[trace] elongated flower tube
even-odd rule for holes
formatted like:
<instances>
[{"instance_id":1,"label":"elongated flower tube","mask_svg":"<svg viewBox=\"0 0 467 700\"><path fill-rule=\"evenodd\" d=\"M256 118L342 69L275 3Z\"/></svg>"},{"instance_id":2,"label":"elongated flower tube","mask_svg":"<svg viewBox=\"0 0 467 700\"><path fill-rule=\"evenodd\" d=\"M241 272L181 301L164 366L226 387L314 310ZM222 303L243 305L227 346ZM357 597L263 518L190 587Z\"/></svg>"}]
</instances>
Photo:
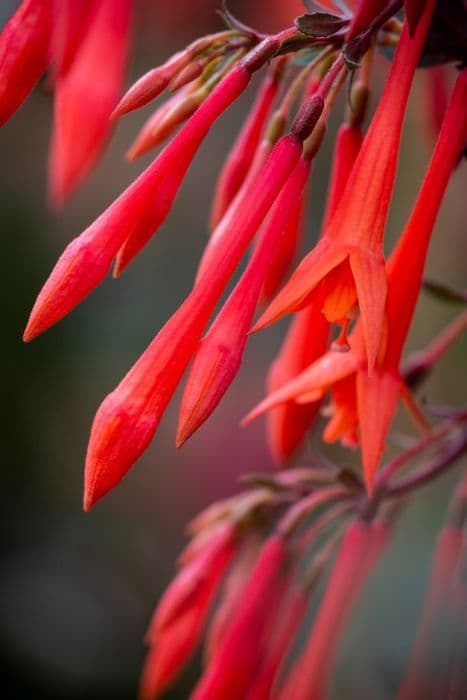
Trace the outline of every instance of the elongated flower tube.
<instances>
[{"instance_id":1,"label":"elongated flower tube","mask_svg":"<svg viewBox=\"0 0 467 700\"><path fill-rule=\"evenodd\" d=\"M346 353L328 352L297 377L268 397L248 416L247 420L284 401L313 396L314 400L342 380L356 376L357 409L364 471L367 487L371 489L372 481L384 448L385 439L400 396L407 394L399 371L400 359L420 291L425 260L436 217L450 176L456 165L466 139L467 87L467 72L465 68L458 77L429 167L407 225L387 265L388 282L387 323L385 349L373 374L369 377L365 356L362 323L358 323L349 340L350 350ZM355 400L349 398L349 413L344 412L345 417L353 420ZM346 385L352 394L351 383Z\"/></svg>"},{"instance_id":2,"label":"elongated flower tube","mask_svg":"<svg viewBox=\"0 0 467 700\"><path fill-rule=\"evenodd\" d=\"M92 504L118 483L150 443L165 410L197 345L203 330L222 292L245 251L300 157L303 140L308 137L323 108L323 99L317 95L305 104L291 127L292 131L277 143L250 193L249 206L242 210L237 220L237 236L214 257L186 300L164 326L115 391L108 395L97 412L92 428L86 461L84 508L89 509Z\"/></svg>"},{"instance_id":3,"label":"elongated flower tube","mask_svg":"<svg viewBox=\"0 0 467 700\"><path fill-rule=\"evenodd\" d=\"M264 79L246 120L229 154L221 171L215 191L211 215L211 230L215 229L241 186L247 174L260 139L265 123L278 92L284 67L284 62L281 58L274 67L270 69Z\"/></svg>"},{"instance_id":4,"label":"elongated flower tube","mask_svg":"<svg viewBox=\"0 0 467 700\"><path fill-rule=\"evenodd\" d=\"M87 31L90 27L99 8L99 2L92 0L85 2L77 2L73 0L62 0L54 5L54 17L52 37L52 55L53 61L51 67L55 78L64 76L71 66L80 47Z\"/></svg>"},{"instance_id":5,"label":"elongated flower tube","mask_svg":"<svg viewBox=\"0 0 467 700\"><path fill-rule=\"evenodd\" d=\"M311 161L305 154L300 160L282 190L266 224L259 243L245 271L197 349L184 392L179 417L179 425L177 435L177 445L181 446L188 438L210 415L222 398L239 370L252 321L269 263L274 256L275 251L289 219L291 210L300 196L310 175Z\"/></svg>"},{"instance_id":6,"label":"elongated flower tube","mask_svg":"<svg viewBox=\"0 0 467 700\"><path fill-rule=\"evenodd\" d=\"M357 300L361 313L369 370L374 367L382 338L387 286L382 247L383 236L395 177L402 124L410 88L434 6L433 0L429 0L414 37L410 38L406 26L403 31L383 94L338 207L321 239L312 251L306 256L288 282L254 327L259 329L273 322L285 314L303 307L320 281L330 278L326 313L329 321L337 321L350 311ZM340 299L345 288L345 304L335 302Z\"/></svg>"},{"instance_id":7,"label":"elongated flower tube","mask_svg":"<svg viewBox=\"0 0 467 700\"><path fill-rule=\"evenodd\" d=\"M205 641L203 658L205 668L209 665L217 653L223 641L233 619L244 589L250 577L259 555L261 548L261 542L255 537L251 537L244 542L229 570L224 580L220 599L210 622Z\"/></svg>"},{"instance_id":8,"label":"elongated flower tube","mask_svg":"<svg viewBox=\"0 0 467 700\"><path fill-rule=\"evenodd\" d=\"M369 572L368 555L371 545L371 528L362 521L356 521L349 526L341 543L334 566L315 620L310 637L303 653L292 669L279 695L280 700L320 700L325 697L329 673L338 639Z\"/></svg>"},{"instance_id":9,"label":"elongated flower tube","mask_svg":"<svg viewBox=\"0 0 467 700\"><path fill-rule=\"evenodd\" d=\"M363 372L358 373L357 386L361 440L365 472L370 481L379 461L400 394L404 387L399 371L400 360L422 284L423 271L433 228L450 176L464 147L467 136L467 68L458 77L429 167L407 225L387 265L389 284L387 307L387 334L386 349L381 368L370 376Z\"/></svg>"},{"instance_id":10,"label":"elongated flower tube","mask_svg":"<svg viewBox=\"0 0 467 700\"><path fill-rule=\"evenodd\" d=\"M233 524L227 521L218 528L198 555L182 568L161 599L156 610L147 635L150 648L142 674L140 694L141 699L152 700L160 695L178 676L197 646L217 588L234 551L233 542L235 531Z\"/></svg>"},{"instance_id":11,"label":"elongated flower tube","mask_svg":"<svg viewBox=\"0 0 467 700\"><path fill-rule=\"evenodd\" d=\"M202 254L198 267L196 278L198 280L203 277L211 262L225 246L236 230L236 223L249 198L251 188L265 164L273 149L274 142L266 137L260 144L255 154L254 159L246 178L243 184L237 193L223 217L212 233Z\"/></svg>"},{"instance_id":12,"label":"elongated flower tube","mask_svg":"<svg viewBox=\"0 0 467 700\"><path fill-rule=\"evenodd\" d=\"M251 78L251 71L277 47L277 43L266 40L262 47L254 50L230 71L193 116L155 160L88 229L68 245L41 291L33 308L24 336L28 342L65 316L100 283L107 273L115 256L126 241L125 248L120 252L118 272L128 263L164 221L170 210L184 176L200 144L214 122L246 88Z\"/></svg>"},{"instance_id":13,"label":"elongated flower tube","mask_svg":"<svg viewBox=\"0 0 467 700\"><path fill-rule=\"evenodd\" d=\"M329 324L322 312L323 289L315 300L293 318L282 347L268 374L267 385L268 393L273 394L277 390L299 375L325 352L329 336ZM293 400L282 403L267 413L267 431L269 447L278 465L286 464L296 453L320 408L320 397L316 400L300 404ZM344 189L360 148L363 136L360 127L346 122L338 131L334 152L333 163L323 224L323 231L336 208Z\"/></svg>"},{"instance_id":14,"label":"elongated flower tube","mask_svg":"<svg viewBox=\"0 0 467 700\"><path fill-rule=\"evenodd\" d=\"M308 593L301 585L291 581L286 595L281 607L275 627L265 648L262 660L248 691L245 696L245 700L269 700L274 683L281 664L285 657L303 620L307 613Z\"/></svg>"},{"instance_id":15,"label":"elongated flower tube","mask_svg":"<svg viewBox=\"0 0 467 700\"><path fill-rule=\"evenodd\" d=\"M49 165L49 190L53 204L59 207L90 171L102 151L110 133L109 116L118 101L122 88L129 43L129 28L130 0L99 0L88 29L84 35L68 70L57 77L55 88L54 119Z\"/></svg>"},{"instance_id":16,"label":"elongated flower tube","mask_svg":"<svg viewBox=\"0 0 467 700\"><path fill-rule=\"evenodd\" d=\"M4 27L0 35L0 125L6 122L24 101L47 68L50 60L50 49L52 18L52 3L48 0L23 0L20 6Z\"/></svg>"},{"instance_id":17,"label":"elongated flower tube","mask_svg":"<svg viewBox=\"0 0 467 700\"><path fill-rule=\"evenodd\" d=\"M260 298L260 303L267 304L277 293L285 279L296 258L301 242L303 231L303 223L306 205L305 198L305 191L301 195L290 214L289 220L277 247L275 254L268 267L267 273L262 286Z\"/></svg>"},{"instance_id":18,"label":"elongated flower tube","mask_svg":"<svg viewBox=\"0 0 467 700\"><path fill-rule=\"evenodd\" d=\"M272 618L286 591L286 570L288 555L288 549L283 539L273 534L265 545L243 593L230 626L218 651L198 683L192 695L192 700L206 700L217 697L227 700L236 700L244 695L255 675L262 656L262 648L270 633ZM250 633L255 629L255 634Z\"/></svg>"}]
</instances>

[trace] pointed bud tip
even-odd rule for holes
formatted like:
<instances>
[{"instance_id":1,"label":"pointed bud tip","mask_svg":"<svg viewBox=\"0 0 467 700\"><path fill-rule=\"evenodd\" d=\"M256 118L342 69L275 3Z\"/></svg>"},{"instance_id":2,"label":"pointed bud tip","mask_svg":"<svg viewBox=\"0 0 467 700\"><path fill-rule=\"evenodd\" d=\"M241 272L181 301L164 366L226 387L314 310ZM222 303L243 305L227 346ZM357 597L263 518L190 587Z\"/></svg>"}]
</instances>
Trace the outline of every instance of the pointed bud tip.
<instances>
[{"instance_id":1,"label":"pointed bud tip","mask_svg":"<svg viewBox=\"0 0 467 700\"><path fill-rule=\"evenodd\" d=\"M47 330L49 326L41 322L41 314L33 309L23 334L22 339L24 343L29 343L40 335Z\"/></svg>"}]
</instances>

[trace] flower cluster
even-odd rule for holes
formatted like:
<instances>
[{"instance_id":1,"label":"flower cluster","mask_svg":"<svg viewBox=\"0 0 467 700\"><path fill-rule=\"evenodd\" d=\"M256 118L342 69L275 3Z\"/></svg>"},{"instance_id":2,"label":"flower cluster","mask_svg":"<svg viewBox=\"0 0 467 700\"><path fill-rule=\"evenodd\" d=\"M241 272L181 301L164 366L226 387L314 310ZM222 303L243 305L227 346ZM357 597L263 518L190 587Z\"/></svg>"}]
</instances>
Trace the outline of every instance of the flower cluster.
<instances>
[{"instance_id":1,"label":"flower cluster","mask_svg":"<svg viewBox=\"0 0 467 700\"><path fill-rule=\"evenodd\" d=\"M103 401L94 419L86 458L84 508L88 510L118 483L151 443L163 414L190 364L180 408L176 442L180 447L215 410L239 370L249 335L294 312L285 340L267 375L267 396L246 416L245 423L265 412L271 453L280 466L289 466L320 412L329 418L322 440L361 449L361 468L352 473L326 467L287 470L235 498L207 510L192 525L193 540L180 559L180 570L159 604L147 635L150 649L143 675L142 698L156 698L176 677L197 646L221 585L222 591L207 631L205 670L193 694L193 699L233 698L297 700L324 697L338 634L390 534L397 498L438 473L467 448L466 413L453 414L433 430L412 394L416 384L466 327L465 311L432 345L404 364L401 357L422 286L425 261L436 218L447 186L465 147L467 135L467 72L464 47L446 50L446 7L434 0L355 0L344 3L321 0L288 29L266 36L238 21L224 8L227 29L199 38L141 77L118 102L126 53L130 0L54 3L24 0L0 38L0 115L3 122L12 114L50 63L55 90L56 121L51 154L53 198L60 202L88 171L115 120L168 92L169 98L157 106L126 155L133 160L171 138L147 168L62 254L35 301L23 338L28 342L58 322L98 286L112 267L116 278L164 224L194 157L213 124L248 87L255 72L263 72L257 96L219 175L210 218L210 234L190 293L117 386ZM418 65L434 62L431 91L435 98L436 144L409 218L387 260L383 249L408 99ZM345 117L336 135L328 195L319 240L284 283L300 246L307 189L315 158L328 131L329 118L340 92L348 93ZM442 586L450 588L465 510L465 483L456 497L455 552L447 565L444 543L435 558L434 591L401 699L422 697L420 661ZM387 436L400 399L426 435L415 449L381 468ZM282 667L298 631L311 595L336 548L337 556L307 645L282 678ZM391 49L391 66L367 130L372 62L377 51ZM446 449L426 470L393 484L392 476L407 459L436 443ZM213 318L213 314L236 269L250 248L250 256L242 275ZM445 64L456 60L457 77L450 93L445 89ZM85 104L91 116L83 136L79 113ZM441 539L451 538L451 525Z\"/></svg>"}]
</instances>

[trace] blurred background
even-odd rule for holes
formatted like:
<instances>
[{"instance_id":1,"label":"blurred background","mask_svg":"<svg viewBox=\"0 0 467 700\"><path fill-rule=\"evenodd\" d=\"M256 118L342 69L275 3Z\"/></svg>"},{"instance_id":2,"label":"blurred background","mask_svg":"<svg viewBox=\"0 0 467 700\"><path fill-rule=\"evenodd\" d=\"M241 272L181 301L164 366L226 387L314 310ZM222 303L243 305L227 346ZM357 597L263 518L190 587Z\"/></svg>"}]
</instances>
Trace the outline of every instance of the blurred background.
<instances>
[{"instance_id":1,"label":"blurred background","mask_svg":"<svg viewBox=\"0 0 467 700\"><path fill-rule=\"evenodd\" d=\"M62 212L51 212L46 203L46 161L52 114L52 97L41 85L0 133L0 220L3 248L1 311L2 326L2 457L4 494L1 512L4 549L0 573L0 649L3 679L11 699L25 696L74 700L134 699L144 650L142 639L155 602L173 575L175 558L185 543L184 524L204 506L237 490L240 474L272 470L261 420L242 430L238 421L263 396L266 371L279 346L285 324L251 337L242 371L215 414L178 453L174 446L179 393L172 401L153 444L127 478L88 515L81 511L83 463L91 420L102 398L113 388L188 292L206 236L209 207L217 173L253 96L254 87L216 124L197 156L170 217L159 234L117 282L109 278L64 321L28 346L22 345L21 334L36 295L64 246L93 220L151 160L151 156L129 166L123 156L150 110L129 115L119 122L102 162ZM340 648L333 698L362 698L364 686L375 700L393 697L413 641L435 537L461 465L409 503L398 525L396 537L355 611ZM217 0L147 2L138 5L128 83L196 36L221 27L215 13ZM420 75L411 99L389 227L388 244L399 234L418 188L433 142L426 115L424 76ZM463 286L466 256L465 163L451 182L436 229L428 265L428 276ZM440 364L421 392L428 401L458 405L466 398L465 337ZM280 27L300 8L299 2L231 2L230 8L262 30ZM458 311L424 295L419 305L408 349L420 348ZM307 226L307 248L317 235L326 189L332 143L329 137L314 168ZM196 661L168 698L185 698L197 672ZM18 3L3 0L0 9L1 27ZM398 434L412 431L402 414L395 429ZM357 464L358 454L333 452L350 464ZM381 57L375 70L383 74L387 66ZM334 134L343 105L335 110Z\"/></svg>"}]
</instances>

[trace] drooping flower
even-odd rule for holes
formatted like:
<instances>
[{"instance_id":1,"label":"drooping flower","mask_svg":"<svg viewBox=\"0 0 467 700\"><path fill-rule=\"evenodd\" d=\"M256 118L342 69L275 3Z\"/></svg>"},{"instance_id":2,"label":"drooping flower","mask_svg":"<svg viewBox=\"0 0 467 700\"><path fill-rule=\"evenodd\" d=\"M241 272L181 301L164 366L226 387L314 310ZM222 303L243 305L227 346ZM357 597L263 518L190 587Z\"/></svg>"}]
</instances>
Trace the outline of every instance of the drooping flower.
<instances>
[{"instance_id":1,"label":"drooping flower","mask_svg":"<svg viewBox=\"0 0 467 700\"><path fill-rule=\"evenodd\" d=\"M221 697L227 700L234 700L243 696L255 676L262 657L262 650L269 637L275 612L280 605L287 590L287 572L289 552L285 541L277 535L272 535L264 546L257 563L239 601L233 618L217 652L212 659L192 694L193 700L208 700L208 698Z\"/></svg>"},{"instance_id":2,"label":"drooping flower","mask_svg":"<svg viewBox=\"0 0 467 700\"><path fill-rule=\"evenodd\" d=\"M410 38L407 28L403 30L386 86L337 209L321 239L312 251L306 256L285 286L254 327L259 329L273 322L286 313L300 309L310 301L315 288L322 279L329 283L328 299L325 303L325 312L329 321L336 322L351 311L357 301L360 308L369 368L374 368L382 339L387 286L382 247L385 226L395 177L402 124L410 88L435 3L431 0L426 5L423 17L418 26L414 38Z\"/></svg>"},{"instance_id":3,"label":"drooping flower","mask_svg":"<svg viewBox=\"0 0 467 700\"><path fill-rule=\"evenodd\" d=\"M31 340L65 316L100 283L107 273L113 260L120 249L117 273L121 270L150 238L167 217L184 176L197 150L213 123L246 88L251 79L252 71L275 50L277 44L267 40L261 49L257 49L235 66L210 95L193 116L155 160L88 229L68 245L37 298L24 335L25 340Z\"/></svg>"},{"instance_id":4,"label":"drooping flower","mask_svg":"<svg viewBox=\"0 0 467 700\"><path fill-rule=\"evenodd\" d=\"M52 200L55 205L61 205L88 173L102 152L110 132L109 116L120 97L126 65L129 43L130 0L92 0L92 11L88 13L85 31L81 31L80 40L68 65L66 55L58 69L55 84L54 120L50 154L49 187ZM69 27L75 18L77 3L73 0L62 0L58 12L71 15L67 22Z\"/></svg>"},{"instance_id":5,"label":"drooping flower","mask_svg":"<svg viewBox=\"0 0 467 700\"><path fill-rule=\"evenodd\" d=\"M280 700L321 700L325 695L336 645L346 621L370 571L370 565L375 563L376 557L369 558L372 538L372 528L362 521L355 521L348 528L340 545L336 560L308 640L305 650L292 669L279 693Z\"/></svg>"},{"instance_id":6,"label":"drooping flower","mask_svg":"<svg viewBox=\"0 0 467 700\"><path fill-rule=\"evenodd\" d=\"M325 352L329 337L329 324L322 312L324 288L316 299L296 315L291 324L281 349L270 369L267 382L268 393L272 394L297 376ZM294 401L286 401L267 413L267 428L268 442L273 455L279 464L286 464L296 453L320 408L320 398L318 400L300 404ZM353 121L344 123L337 134L325 213L323 223L323 231L336 208L344 189L362 142L362 132L358 124ZM363 116L363 112L359 111L358 120Z\"/></svg>"},{"instance_id":7,"label":"drooping flower","mask_svg":"<svg viewBox=\"0 0 467 700\"><path fill-rule=\"evenodd\" d=\"M197 647L219 583L234 552L235 527L232 522L226 521L214 529L201 549L188 562L184 563L178 574L164 593L156 609L147 634L146 639L150 647L142 673L140 696L143 700L154 700L175 680Z\"/></svg>"},{"instance_id":8,"label":"drooping flower","mask_svg":"<svg viewBox=\"0 0 467 700\"><path fill-rule=\"evenodd\" d=\"M399 371L401 355L420 290L427 251L437 214L450 176L456 165L466 139L467 73L465 68L458 77L435 149L424 180L407 225L387 265L388 285L387 320L384 346L375 371L369 376L364 343L362 323L358 323L350 336L350 352L342 353L330 350L297 377L265 399L249 416L249 419L283 402L292 400L315 401L332 387L335 413L327 436L335 439L359 429L365 478L369 490L384 447L385 440L399 397L411 401Z\"/></svg>"},{"instance_id":9,"label":"drooping flower","mask_svg":"<svg viewBox=\"0 0 467 700\"><path fill-rule=\"evenodd\" d=\"M21 105L45 71L50 61L50 51L52 20L52 3L48 0L23 0L20 6L4 27L0 35L0 125L7 121Z\"/></svg>"},{"instance_id":10,"label":"drooping flower","mask_svg":"<svg viewBox=\"0 0 467 700\"><path fill-rule=\"evenodd\" d=\"M242 210L237 220L237 237L218 251L188 297L160 331L120 384L103 402L97 413L92 427L85 468L85 509L89 509L92 504L118 483L150 443L166 408L198 343L202 332L216 304L238 263L300 157L303 143L315 124L323 108L323 99L317 95L305 103L291 128L291 132L277 143L250 192L249 207Z\"/></svg>"},{"instance_id":11,"label":"drooping flower","mask_svg":"<svg viewBox=\"0 0 467 700\"><path fill-rule=\"evenodd\" d=\"M245 271L201 342L194 356L193 362L182 399L176 445L180 446L209 416L220 401L239 370L251 325L267 270L288 221L291 210L300 197L310 174L311 162L309 155L303 155L284 186L266 223L259 242Z\"/></svg>"}]
</instances>

